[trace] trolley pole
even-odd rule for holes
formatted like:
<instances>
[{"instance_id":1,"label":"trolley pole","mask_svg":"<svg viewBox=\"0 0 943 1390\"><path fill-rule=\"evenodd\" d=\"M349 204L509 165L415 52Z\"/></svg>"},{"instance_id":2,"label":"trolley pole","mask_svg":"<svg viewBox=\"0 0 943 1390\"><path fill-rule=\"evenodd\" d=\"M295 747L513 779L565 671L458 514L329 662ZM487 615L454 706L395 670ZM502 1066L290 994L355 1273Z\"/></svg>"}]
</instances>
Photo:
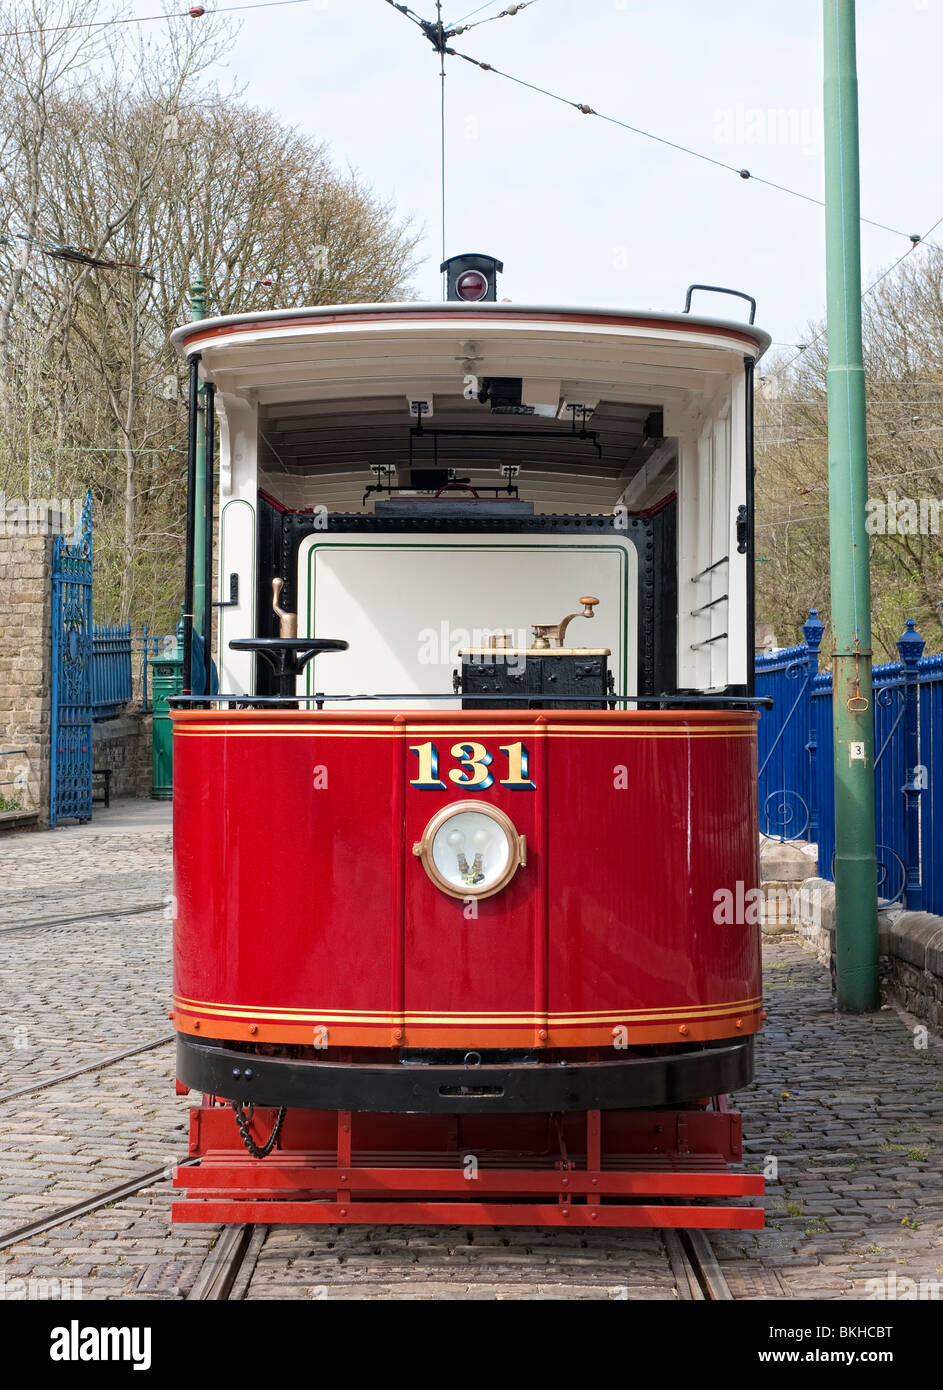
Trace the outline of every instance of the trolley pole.
<instances>
[{"instance_id":1,"label":"trolley pole","mask_svg":"<svg viewBox=\"0 0 943 1390\"><path fill-rule=\"evenodd\" d=\"M824 0L824 99L828 363L827 375L831 622L834 637L833 684L837 1002L841 1012L864 1012L878 1008L877 880L874 807L874 771L869 543L866 527L867 467L865 385L862 349L858 121L854 0Z\"/></svg>"},{"instance_id":2,"label":"trolley pole","mask_svg":"<svg viewBox=\"0 0 943 1390\"><path fill-rule=\"evenodd\" d=\"M197 420L196 471L194 495L195 533L194 539L193 596L193 627L199 636L204 636L204 615L207 585L205 533L205 422L203 404L205 396L202 382L199 386L199 407ZM200 271L191 286L191 322L205 318L205 288Z\"/></svg>"}]
</instances>

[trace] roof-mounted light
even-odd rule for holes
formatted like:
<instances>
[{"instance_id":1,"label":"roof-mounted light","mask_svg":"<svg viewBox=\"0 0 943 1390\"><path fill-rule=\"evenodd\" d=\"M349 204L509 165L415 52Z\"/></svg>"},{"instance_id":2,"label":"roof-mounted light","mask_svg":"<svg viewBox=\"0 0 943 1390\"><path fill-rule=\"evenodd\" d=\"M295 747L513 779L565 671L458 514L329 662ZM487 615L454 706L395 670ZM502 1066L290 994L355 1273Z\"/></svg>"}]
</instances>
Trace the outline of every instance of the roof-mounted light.
<instances>
[{"instance_id":1,"label":"roof-mounted light","mask_svg":"<svg viewBox=\"0 0 943 1390\"><path fill-rule=\"evenodd\" d=\"M497 298L497 274L503 270L503 263L488 255L477 253L464 253L449 258L441 263L440 270L446 274L446 299L468 302L495 302Z\"/></svg>"},{"instance_id":2,"label":"roof-mounted light","mask_svg":"<svg viewBox=\"0 0 943 1390\"><path fill-rule=\"evenodd\" d=\"M477 270L467 270L457 277L455 287L458 298L467 301L480 301L484 299L488 289L488 281L485 275Z\"/></svg>"}]
</instances>

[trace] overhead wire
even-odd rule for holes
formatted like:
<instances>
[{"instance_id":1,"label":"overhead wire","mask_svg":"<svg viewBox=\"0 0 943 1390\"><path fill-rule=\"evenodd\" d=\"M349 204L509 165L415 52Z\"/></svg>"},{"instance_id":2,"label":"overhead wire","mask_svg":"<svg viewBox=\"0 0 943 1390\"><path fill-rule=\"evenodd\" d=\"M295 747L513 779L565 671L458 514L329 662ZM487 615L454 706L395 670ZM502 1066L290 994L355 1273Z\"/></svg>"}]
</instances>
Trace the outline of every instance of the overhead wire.
<instances>
[{"instance_id":1,"label":"overhead wire","mask_svg":"<svg viewBox=\"0 0 943 1390\"><path fill-rule=\"evenodd\" d=\"M495 3L495 0L486 0L486 3L482 4L458 21L455 23L460 24L464 24L465 20L471 18L485 9L489 8L491 4Z\"/></svg>"},{"instance_id":2,"label":"overhead wire","mask_svg":"<svg viewBox=\"0 0 943 1390\"><path fill-rule=\"evenodd\" d=\"M943 479L943 464L924 468L899 470L888 473L869 473L869 483L888 481L903 477L918 476L928 474L939 474ZM763 488L765 496L786 494L793 498L804 493L827 493L828 489L827 483L812 483L800 490L793 487ZM794 502L793 505L815 505L814 501L808 504ZM808 439L800 442L810 442Z\"/></svg>"},{"instance_id":3,"label":"overhead wire","mask_svg":"<svg viewBox=\"0 0 943 1390\"><path fill-rule=\"evenodd\" d=\"M414 11L409 8L406 4L397 2L397 0L386 0L386 2L412 22L426 32L426 22Z\"/></svg>"},{"instance_id":4,"label":"overhead wire","mask_svg":"<svg viewBox=\"0 0 943 1390\"><path fill-rule=\"evenodd\" d=\"M700 151L594 109L586 103L577 102L445 45L444 38L472 29L496 19L515 15L538 0L524 0L471 25L464 23L489 6L483 4L452 26L443 26L441 20L441 0L437 0L438 24L432 26L407 5L396 0L385 1L428 34L430 29L438 30L437 50L441 53L440 79L442 83L441 118L442 243L445 257L445 55L459 57L470 64L588 115L706 163L823 208L824 200L753 173ZM47 33L104 28L185 18L197 19L201 17L312 3L314 0L250 0L246 3L207 8L197 5L185 11L138 16L120 16L98 21L84 21L62 25L30 27L0 33L0 39ZM862 217L861 223L907 238L911 243L907 251L889 266L861 295L865 298L904 261L912 249L926 241L943 221L942 215L924 235L909 233L873 219ZM787 368L824 335L824 327L806 344L798 345L798 352L783 365Z\"/></svg>"},{"instance_id":5,"label":"overhead wire","mask_svg":"<svg viewBox=\"0 0 943 1390\"><path fill-rule=\"evenodd\" d=\"M573 108L582 114L589 115L719 168L817 206L825 207L824 200L756 174L683 144L596 110L587 104L572 100L461 52L442 45L442 79L444 84L444 55L455 56L479 68ZM196 5L185 11L138 16L122 16L96 21L83 21L62 25L29 27L0 33L0 39L73 30L104 28L185 18L193 18L312 3L314 0L251 0L244 4L217 6L210 9ZM478 7L455 24L443 27L441 19L441 0L437 0L438 22L434 27L404 3L385 1L428 34L429 28L437 28L440 40L465 32L496 19L514 16L538 0L523 0L470 26L464 22L487 8L487 4ZM943 217L923 237L862 216L861 223L907 238L914 246L925 240L940 223ZM864 293L868 293L901 263L903 255Z\"/></svg>"},{"instance_id":6,"label":"overhead wire","mask_svg":"<svg viewBox=\"0 0 943 1390\"><path fill-rule=\"evenodd\" d=\"M311 4L314 0L250 0L250 3L214 7L210 10L196 4L186 11L153 14L144 16L120 16L101 20L83 21L59 25L37 26L0 33L0 38L24 37L39 34L47 34L78 30L102 29L130 24L140 24L177 19L196 19L221 14L302 4Z\"/></svg>"},{"instance_id":7,"label":"overhead wire","mask_svg":"<svg viewBox=\"0 0 943 1390\"><path fill-rule=\"evenodd\" d=\"M594 109L586 103L575 101L504 71L452 48L445 50L451 56L459 57L472 65L568 106L585 115L594 116L603 121L729 172L736 173L742 180L751 180L804 201L824 207L824 200L753 173L700 151ZM920 236L869 218L861 217L863 223L908 239L914 246L920 242Z\"/></svg>"},{"instance_id":8,"label":"overhead wire","mask_svg":"<svg viewBox=\"0 0 943 1390\"><path fill-rule=\"evenodd\" d=\"M756 174L677 142L594 109L586 103L578 102L516 76L446 45L444 40L496 19L513 15L537 0L525 0L473 25L464 22L488 7L483 4L455 24L444 28L441 21L441 3L437 3L438 24L424 21L404 3L385 1L420 27L440 54L442 92L440 117L442 225L442 258L445 259L445 55L457 57L483 70L570 107L582 114L591 116L728 172L736 173L742 180L751 180L774 190L824 208L824 200ZM910 244L907 251L884 272L863 294L863 298L900 264L914 247L926 240L943 220L939 218L925 235L905 233L900 229L867 217L861 217L861 223L907 239ZM785 364L786 368L822 336L823 329L807 344L798 345L798 352Z\"/></svg>"},{"instance_id":9,"label":"overhead wire","mask_svg":"<svg viewBox=\"0 0 943 1390\"><path fill-rule=\"evenodd\" d=\"M35 245L44 254L62 261L93 267L115 269L128 269L153 281L155 276L138 263L101 258L92 254L89 248L72 246L68 244L49 242L27 233L16 232L11 234L0 234L0 246L10 245L14 240Z\"/></svg>"},{"instance_id":10,"label":"overhead wire","mask_svg":"<svg viewBox=\"0 0 943 1390\"><path fill-rule=\"evenodd\" d=\"M943 222L942 215L925 233L864 290L861 296L863 301L878 285L898 268L914 249L928 243L931 235ZM802 345L794 355L783 364L783 370L787 370L805 352L825 335L827 327L823 326L807 343Z\"/></svg>"},{"instance_id":11,"label":"overhead wire","mask_svg":"<svg viewBox=\"0 0 943 1390\"><path fill-rule=\"evenodd\" d=\"M449 36L464 34L476 28L502 18L515 16L520 12L538 2L538 0L520 0L520 3L514 4L495 14L487 16L483 19L479 20L472 24L466 24L463 19L448 27ZM484 4L471 14L480 13L481 9L488 8Z\"/></svg>"},{"instance_id":12,"label":"overhead wire","mask_svg":"<svg viewBox=\"0 0 943 1390\"><path fill-rule=\"evenodd\" d=\"M756 182L788 195L824 208L824 200L753 173L748 169L740 168L690 147L596 110L586 103L577 102L449 47L446 52L475 66L570 107L582 114L589 115L729 172L736 173L742 179ZM910 243L906 251L866 288L862 295L863 300L905 260L912 250L926 242L943 221L942 215L924 234L905 233L900 229L867 217L860 217L861 223L906 238ZM798 352L783 365L787 368L824 335L824 327L806 344L798 345Z\"/></svg>"},{"instance_id":13,"label":"overhead wire","mask_svg":"<svg viewBox=\"0 0 943 1390\"><path fill-rule=\"evenodd\" d=\"M598 111L585 103L577 102L476 59L453 48L443 46L440 50L443 88L442 120L443 188L443 260L445 241L445 185L444 152L445 144L444 81L444 59L446 54L460 58L484 71L492 72L515 84L571 107L582 114L595 116L603 121L737 175L744 180L751 180L780 192L824 208L824 200L735 166L687 146ZM927 241L943 220L942 216L922 235L904 232L900 229L867 217L860 217L860 223L907 238L910 243L906 251L866 288L861 297L865 298L903 262L913 249ZM494 19L516 14L525 5L518 5L491 16L473 25L464 25L464 19L451 27L449 36L462 33ZM827 518L828 512L813 515L758 523L762 526L787 525ZM902 471L898 473L876 475L870 481L886 481L936 469ZM788 367L824 334L823 328L806 344L799 345L796 354L784 365ZM441 4L437 4L439 19L439 39L442 43ZM464 18L472 18L488 6L482 5ZM406 12L405 6L395 5L401 11Z\"/></svg>"}]
</instances>

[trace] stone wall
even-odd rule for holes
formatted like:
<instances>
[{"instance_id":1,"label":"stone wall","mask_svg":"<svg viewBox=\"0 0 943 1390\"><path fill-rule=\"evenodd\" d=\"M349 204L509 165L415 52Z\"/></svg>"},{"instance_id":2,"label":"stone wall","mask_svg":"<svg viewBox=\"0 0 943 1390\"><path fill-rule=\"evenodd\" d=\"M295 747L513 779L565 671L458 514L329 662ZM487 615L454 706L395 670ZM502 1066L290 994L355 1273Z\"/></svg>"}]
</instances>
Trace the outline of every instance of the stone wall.
<instances>
[{"instance_id":1,"label":"stone wall","mask_svg":"<svg viewBox=\"0 0 943 1390\"><path fill-rule=\"evenodd\" d=\"M110 790L111 797L128 796L149 796L152 784L152 716L129 707L128 711L112 719L95 721L93 729L93 767L96 771L107 769L111 771ZM95 797L102 795L97 781L94 790Z\"/></svg>"},{"instance_id":2,"label":"stone wall","mask_svg":"<svg viewBox=\"0 0 943 1390\"><path fill-rule=\"evenodd\" d=\"M879 971L882 996L943 1033L943 917L893 906L878 908ZM794 910L783 917L767 909L763 922L764 935L792 934L825 965L832 966L835 953L835 886L831 881L815 877L803 877L809 866L809 847L779 843L762 837L760 856L764 892L773 899L773 889L788 888Z\"/></svg>"},{"instance_id":3,"label":"stone wall","mask_svg":"<svg viewBox=\"0 0 943 1390\"><path fill-rule=\"evenodd\" d=\"M0 787L0 796L38 814L39 824L48 824L50 766L49 757L51 714L51 573L52 534L27 534L20 508L0 506L0 751L26 749L22 754L0 757L0 782L13 784Z\"/></svg>"},{"instance_id":4,"label":"stone wall","mask_svg":"<svg viewBox=\"0 0 943 1390\"><path fill-rule=\"evenodd\" d=\"M943 918L930 913L897 911L885 914L888 949L882 963L882 981L891 997L916 1018L926 1021L934 1030L943 1031Z\"/></svg>"}]
</instances>

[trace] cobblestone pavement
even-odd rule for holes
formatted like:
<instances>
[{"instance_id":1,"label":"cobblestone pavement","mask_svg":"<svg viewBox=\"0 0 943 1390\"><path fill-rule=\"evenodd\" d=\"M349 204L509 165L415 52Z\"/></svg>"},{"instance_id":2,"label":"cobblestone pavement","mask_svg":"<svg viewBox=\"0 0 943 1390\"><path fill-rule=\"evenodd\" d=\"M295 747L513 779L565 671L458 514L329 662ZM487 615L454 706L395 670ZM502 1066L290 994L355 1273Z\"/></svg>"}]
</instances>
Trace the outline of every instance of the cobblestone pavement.
<instances>
[{"instance_id":1,"label":"cobblestone pavement","mask_svg":"<svg viewBox=\"0 0 943 1390\"><path fill-rule=\"evenodd\" d=\"M778 1180L768 1182L766 1230L710 1236L736 1298L865 1298L883 1290L906 1298L943 1292L943 1189L939 1161L943 1104L943 1048L937 1038L921 1049L908 1022L891 1009L858 1019L834 1013L827 971L793 942L765 948L769 1020L759 1051L758 1079L740 1096L749 1170L778 1166ZM167 807L122 814L120 803L79 830L15 835L0 841L0 952L3 1007L2 1093L166 1035L170 986L169 835ZM402 1299L673 1298L676 1294L660 1236L654 1232L394 1228L286 1227L269 1231L247 1290L250 1299L395 1298ZM0 1232L185 1156L186 1099L173 1095L173 1047L164 1045L101 1070L0 1105ZM208 1226L170 1227L170 1184L166 1181L0 1252L0 1297L13 1280L76 1280L79 1297L185 1298L219 1230ZM20 926L61 918L66 926Z\"/></svg>"},{"instance_id":2,"label":"cobblestone pavement","mask_svg":"<svg viewBox=\"0 0 943 1390\"><path fill-rule=\"evenodd\" d=\"M893 1007L865 1017L836 1014L826 971L796 943L783 943L764 951L765 990L769 1016L759 1051L755 1083L737 1098L744 1115L746 1166L760 1170L767 1155L777 1160L778 1181L767 1183L765 1231L711 1236L735 1296L787 1296L809 1298L873 1297L879 1294L878 1280L901 1296L943 1296L943 1178L940 1159L943 1137L943 1048L939 1039L915 1030Z\"/></svg>"},{"instance_id":3,"label":"cobblestone pavement","mask_svg":"<svg viewBox=\"0 0 943 1390\"><path fill-rule=\"evenodd\" d=\"M169 803L116 803L106 810L96 808L92 821L85 825L71 825L48 832L9 834L0 839L0 931L34 923L112 911L127 913L165 901L170 890L171 810Z\"/></svg>"}]
</instances>

